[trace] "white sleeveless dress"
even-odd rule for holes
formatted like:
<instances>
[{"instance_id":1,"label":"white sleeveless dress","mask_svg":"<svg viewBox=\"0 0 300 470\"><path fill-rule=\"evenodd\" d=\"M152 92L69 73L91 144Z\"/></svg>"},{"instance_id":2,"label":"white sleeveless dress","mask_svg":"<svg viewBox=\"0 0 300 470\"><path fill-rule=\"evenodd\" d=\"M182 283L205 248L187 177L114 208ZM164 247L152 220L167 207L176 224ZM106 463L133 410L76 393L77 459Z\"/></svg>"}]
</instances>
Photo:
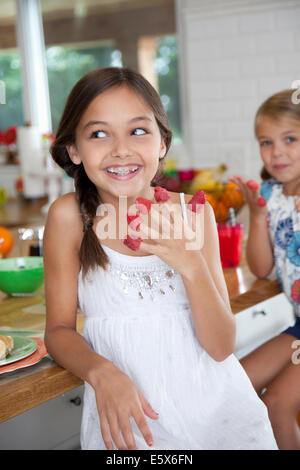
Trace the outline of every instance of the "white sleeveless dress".
<instances>
[{"instance_id":1,"label":"white sleeveless dress","mask_svg":"<svg viewBox=\"0 0 300 470\"><path fill-rule=\"evenodd\" d=\"M160 417L156 420L146 417L154 438L154 446L149 448L133 419L131 421L137 448L152 450L179 450L277 449L266 407L258 397L241 365L235 356L231 355L222 362L215 361L201 346L195 334L191 310L181 276L157 256L135 256L125 255L102 245L110 260L107 271L100 268L94 271L89 271L84 282L80 271L78 281L78 297L79 305L85 315L84 336L95 351L112 362L131 378ZM94 389L86 382L85 388L81 432L81 446L83 450L106 449L101 433Z\"/></svg>"}]
</instances>

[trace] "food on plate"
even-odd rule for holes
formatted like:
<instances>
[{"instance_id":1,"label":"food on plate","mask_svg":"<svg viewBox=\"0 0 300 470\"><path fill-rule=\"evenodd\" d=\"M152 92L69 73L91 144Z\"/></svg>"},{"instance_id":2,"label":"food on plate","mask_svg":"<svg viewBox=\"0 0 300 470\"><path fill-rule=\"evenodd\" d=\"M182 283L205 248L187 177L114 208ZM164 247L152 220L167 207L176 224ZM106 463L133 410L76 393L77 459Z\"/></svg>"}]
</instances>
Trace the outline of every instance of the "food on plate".
<instances>
[{"instance_id":1,"label":"food on plate","mask_svg":"<svg viewBox=\"0 0 300 470\"><path fill-rule=\"evenodd\" d=\"M10 336L8 336L0 335L0 360L5 359L7 356L12 350L14 346L14 342L12 337Z\"/></svg>"}]
</instances>

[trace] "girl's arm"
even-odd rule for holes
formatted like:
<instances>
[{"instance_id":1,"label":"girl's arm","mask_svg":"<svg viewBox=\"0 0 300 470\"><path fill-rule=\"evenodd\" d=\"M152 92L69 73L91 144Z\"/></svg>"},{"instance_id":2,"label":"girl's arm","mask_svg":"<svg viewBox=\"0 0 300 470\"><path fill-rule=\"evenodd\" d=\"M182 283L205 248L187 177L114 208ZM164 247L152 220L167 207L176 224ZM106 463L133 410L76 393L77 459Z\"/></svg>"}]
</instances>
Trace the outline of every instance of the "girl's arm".
<instances>
[{"instance_id":1,"label":"girl's arm","mask_svg":"<svg viewBox=\"0 0 300 470\"><path fill-rule=\"evenodd\" d=\"M107 449L113 450L112 438L118 449L136 449L134 438L129 418L133 416L146 442L150 445L153 439L144 414L155 420L158 417L134 383L111 362L98 354L92 349L83 336L76 331L77 293L78 276L80 268L78 253L82 238L82 223L77 203L74 194L70 193L61 197L54 202L49 210L44 235L44 259L46 303L47 309L45 339L47 350L56 362L91 385L95 391L100 421L101 432Z\"/></svg>"},{"instance_id":2,"label":"girl's arm","mask_svg":"<svg viewBox=\"0 0 300 470\"><path fill-rule=\"evenodd\" d=\"M250 223L247 243L246 254L248 265L253 274L259 278L266 278L273 269L274 263L273 251L269 235L266 219L268 211L266 206L260 207L257 203L259 196L259 185L253 189L247 185L247 182L243 180L244 179L237 175L229 179L233 181L238 185L249 208L249 217Z\"/></svg>"},{"instance_id":3,"label":"girl's arm","mask_svg":"<svg viewBox=\"0 0 300 470\"><path fill-rule=\"evenodd\" d=\"M274 266L274 260L272 247L266 222L266 218L265 214L261 215L258 215L250 209L250 223L247 243L246 254L248 265L253 274L259 278L267 278Z\"/></svg>"},{"instance_id":4,"label":"girl's arm","mask_svg":"<svg viewBox=\"0 0 300 470\"><path fill-rule=\"evenodd\" d=\"M182 277L190 304L193 316L195 330L198 340L205 350L217 361L222 361L228 356L233 353L235 345L235 320L231 310L228 293L220 260L218 236L216 226L214 214L212 207L207 202L204 206L204 245L201 250L194 252L194 262L190 264L182 273Z\"/></svg>"},{"instance_id":5,"label":"girl's arm","mask_svg":"<svg viewBox=\"0 0 300 470\"><path fill-rule=\"evenodd\" d=\"M43 246L45 278L46 307L47 311L45 337L46 346L50 354L57 362L77 376L91 383L93 381L94 371L107 362L94 353L85 340L76 330L77 296L77 279L80 268L78 254L78 246L80 246L83 230L79 230L80 222L79 212L77 207L70 197L64 196L53 203L49 211L45 228Z\"/></svg>"}]
</instances>

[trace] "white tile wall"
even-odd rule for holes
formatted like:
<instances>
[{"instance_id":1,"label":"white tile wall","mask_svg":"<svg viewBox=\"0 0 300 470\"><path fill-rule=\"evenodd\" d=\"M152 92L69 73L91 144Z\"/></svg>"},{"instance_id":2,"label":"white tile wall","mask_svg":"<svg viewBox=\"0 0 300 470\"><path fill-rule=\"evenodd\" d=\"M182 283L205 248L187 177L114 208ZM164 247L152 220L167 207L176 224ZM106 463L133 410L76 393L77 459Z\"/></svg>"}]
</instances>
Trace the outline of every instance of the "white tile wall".
<instances>
[{"instance_id":1,"label":"white tile wall","mask_svg":"<svg viewBox=\"0 0 300 470\"><path fill-rule=\"evenodd\" d=\"M181 82L183 101L183 123L187 149L190 160L185 161L196 167L206 167L225 162L229 168L228 175L238 173L250 178L258 178L261 165L258 146L254 138L253 127L255 113L260 103L273 93L289 87L293 81L300 78L300 0L177 0L177 16L181 56L180 61Z\"/></svg>"}]
</instances>

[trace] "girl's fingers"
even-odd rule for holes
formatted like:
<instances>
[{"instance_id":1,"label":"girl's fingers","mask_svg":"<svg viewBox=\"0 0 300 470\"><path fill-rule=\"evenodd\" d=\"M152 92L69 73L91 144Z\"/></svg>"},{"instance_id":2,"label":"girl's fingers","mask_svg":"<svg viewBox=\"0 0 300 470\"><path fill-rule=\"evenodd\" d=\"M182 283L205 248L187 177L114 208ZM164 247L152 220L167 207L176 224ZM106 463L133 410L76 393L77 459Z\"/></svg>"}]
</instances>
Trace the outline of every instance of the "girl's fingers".
<instances>
[{"instance_id":1,"label":"girl's fingers","mask_svg":"<svg viewBox=\"0 0 300 470\"><path fill-rule=\"evenodd\" d=\"M137 409L134 414L133 416L136 423L144 438L147 445L152 446L154 442L154 440L144 414L141 410Z\"/></svg>"},{"instance_id":2,"label":"girl's fingers","mask_svg":"<svg viewBox=\"0 0 300 470\"><path fill-rule=\"evenodd\" d=\"M256 192L257 191L260 189L260 185L254 180L248 180L246 183L247 187L251 190Z\"/></svg>"},{"instance_id":3,"label":"girl's fingers","mask_svg":"<svg viewBox=\"0 0 300 470\"><path fill-rule=\"evenodd\" d=\"M132 430L132 429L129 416L125 416L121 418L120 419L120 427L122 432L123 438L129 450L137 450L136 444Z\"/></svg>"},{"instance_id":4,"label":"girl's fingers","mask_svg":"<svg viewBox=\"0 0 300 470\"><path fill-rule=\"evenodd\" d=\"M103 440L108 451L109 450L114 450L114 447L111 438L111 436L109 424L105 416L106 415L101 414L100 416L99 414L100 422L100 427Z\"/></svg>"},{"instance_id":5,"label":"girl's fingers","mask_svg":"<svg viewBox=\"0 0 300 470\"><path fill-rule=\"evenodd\" d=\"M144 413L148 416L153 419L157 419L159 415L153 409L150 404L140 392L139 395L141 403Z\"/></svg>"},{"instance_id":6,"label":"girl's fingers","mask_svg":"<svg viewBox=\"0 0 300 470\"><path fill-rule=\"evenodd\" d=\"M145 240L156 243L154 242L160 239L160 234L159 230L152 228L152 226L149 226L142 222L139 228L139 230L134 234L140 236L143 240L144 241Z\"/></svg>"},{"instance_id":7,"label":"girl's fingers","mask_svg":"<svg viewBox=\"0 0 300 470\"><path fill-rule=\"evenodd\" d=\"M119 423L118 418L115 414L111 413L108 417L108 420L110 431L111 436L118 450L126 450L127 448L122 437Z\"/></svg>"}]
</instances>

